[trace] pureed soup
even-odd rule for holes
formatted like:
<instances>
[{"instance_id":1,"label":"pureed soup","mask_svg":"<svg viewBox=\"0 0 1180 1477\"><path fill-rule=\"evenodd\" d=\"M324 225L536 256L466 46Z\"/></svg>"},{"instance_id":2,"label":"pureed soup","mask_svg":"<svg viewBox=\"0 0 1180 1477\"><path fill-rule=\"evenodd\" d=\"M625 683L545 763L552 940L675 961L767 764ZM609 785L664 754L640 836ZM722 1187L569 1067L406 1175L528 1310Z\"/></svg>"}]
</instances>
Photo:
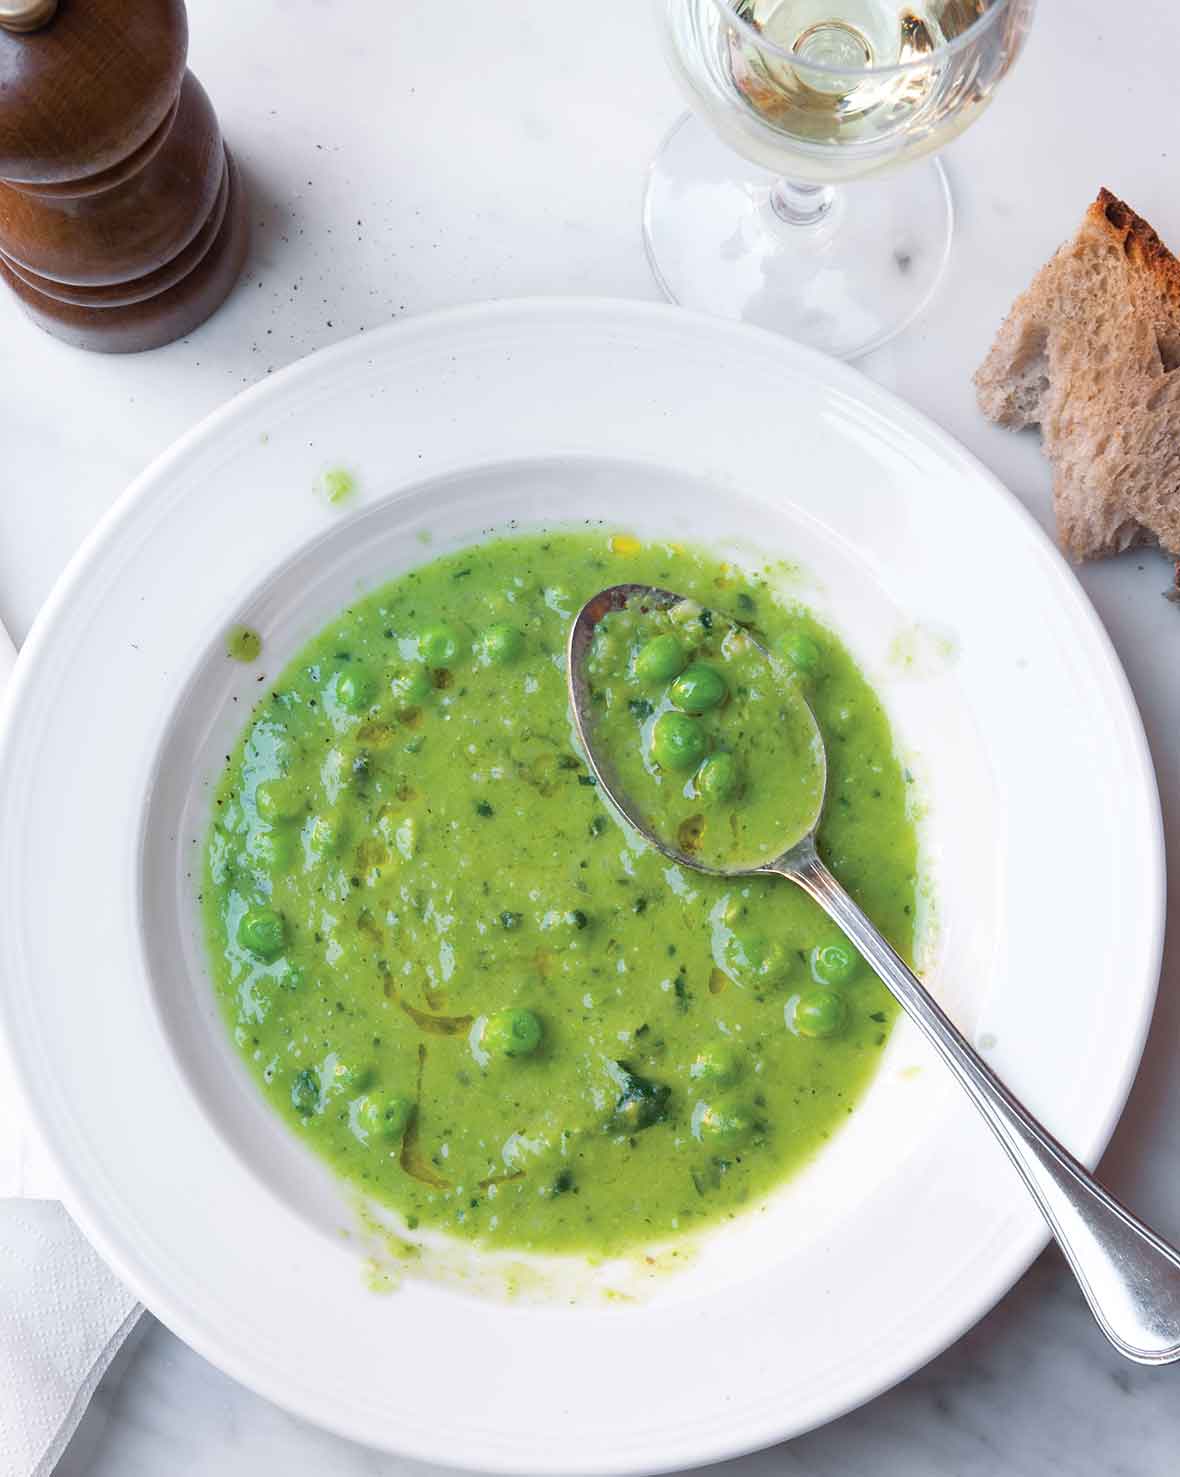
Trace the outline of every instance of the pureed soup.
<instances>
[{"instance_id":1,"label":"pureed soup","mask_svg":"<svg viewBox=\"0 0 1180 1477\"><path fill-rule=\"evenodd\" d=\"M904 956L913 952L917 846L903 773L881 705L839 641L805 612L778 604L766 578L681 546L558 531L490 541L432 561L350 606L296 656L256 708L216 790L202 897L215 985L237 1044L271 1105L340 1172L415 1228L432 1226L495 1246L603 1253L656 1242L740 1212L805 1162L844 1122L874 1072L896 1011L890 997L839 932L799 890L779 879L721 880L678 867L642 842L605 804L572 737L564 673L567 630L581 604L603 586L630 581L672 588L695 601L696 631L678 635L685 662L676 673L648 656L650 631L621 636L614 658L640 745L647 720L678 708L669 690L707 647L710 615L744 625L807 693L828 750L827 799L818 842L827 862ZM714 803L764 822L758 767L739 757ZM724 727L703 726L704 748L680 783L708 784L701 767L727 753Z\"/></svg>"}]
</instances>

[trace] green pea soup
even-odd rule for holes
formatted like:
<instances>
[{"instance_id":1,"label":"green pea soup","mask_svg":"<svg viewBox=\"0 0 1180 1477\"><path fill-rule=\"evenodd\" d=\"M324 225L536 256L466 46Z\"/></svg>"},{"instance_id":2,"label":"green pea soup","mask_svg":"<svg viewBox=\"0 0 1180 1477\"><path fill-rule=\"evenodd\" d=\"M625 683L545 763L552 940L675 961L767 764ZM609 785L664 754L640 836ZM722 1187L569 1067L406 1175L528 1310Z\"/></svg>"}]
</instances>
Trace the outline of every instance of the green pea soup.
<instances>
[{"instance_id":1,"label":"green pea soup","mask_svg":"<svg viewBox=\"0 0 1180 1477\"><path fill-rule=\"evenodd\" d=\"M827 797L818 839L826 861L904 956L913 953L918 848L903 775L883 707L839 640L805 611L780 602L769 577L682 546L579 531L494 539L433 560L354 602L298 652L256 705L217 785L205 850L202 901L214 987L233 1038L267 1102L339 1175L413 1227L431 1227L490 1246L602 1255L663 1241L740 1215L808 1161L848 1118L874 1074L896 1013L890 997L835 928L803 893L776 879L717 880L677 866L646 845L606 806L572 737L563 663L569 624L583 602L603 586L630 581L676 590L692 601L696 630L620 629L597 674L634 759L658 796L667 772L671 824L697 816L760 840L780 823L783 800L759 754L785 754L772 730L783 700L775 691L750 704L745 654L713 647L701 614L717 613L719 630L742 629L775 654L782 683L805 694L828 750ZM665 713L690 719L700 735L681 740L653 759L654 728Z\"/></svg>"}]
</instances>

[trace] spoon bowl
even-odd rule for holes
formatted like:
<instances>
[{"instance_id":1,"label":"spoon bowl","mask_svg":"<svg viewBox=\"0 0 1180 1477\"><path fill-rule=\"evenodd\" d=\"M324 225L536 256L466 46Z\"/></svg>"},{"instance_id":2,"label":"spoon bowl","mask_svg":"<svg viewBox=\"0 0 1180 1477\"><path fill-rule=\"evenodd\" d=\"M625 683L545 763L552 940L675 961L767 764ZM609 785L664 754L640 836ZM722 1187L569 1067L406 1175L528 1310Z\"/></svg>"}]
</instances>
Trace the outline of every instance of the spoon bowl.
<instances>
[{"instance_id":1,"label":"spoon bowl","mask_svg":"<svg viewBox=\"0 0 1180 1477\"><path fill-rule=\"evenodd\" d=\"M821 767L818 804L804 829L793 828L785 846L761 861L729 867L710 865L657 831L628 793L608 755L598 746L588 662L597 628L607 616L635 605L644 610L672 608L687 598L674 592L637 583L606 587L585 603L573 621L567 645L567 678L574 726L600 789L627 824L664 855L681 866L719 878L778 875L801 887L839 926L942 1058L988 1123L1031 1194L1063 1252L1102 1331L1120 1353L1139 1364L1166 1364L1180 1360L1180 1254L1118 1201L1035 1119L971 1046L921 982L823 862L815 837L822 817L827 770L823 736L803 693L795 693L814 726L816 760ZM753 649L763 654L777 681L782 671L769 652L745 632Z\"/></svg>"},{"instance_id":2,"label":"spoon bowl","mask_svg":"<svg viewBox=\"0 0 1180 1477\"><path fill-rule=\"evenodd\" d=\"M794 851L813 842L823 813L827 784L826 745L811 706L799 685L792 685L789 697L796 721L804 728L806 746L817 773L813 809L787 828L767 854L731 866L718 866L677 844L641 812L603 746L596 741L595 711L587 664L599 626L608 616L634 607L645 613L654 610L669 610L687 600L685 596L665 589L627 582L604 589L585 603L571 625L567 645L567 673L574 726L599 786L618 812L647 842L671 860L705 874L718 877L753 876L781 872ZM749 648L761 654L771 670L787 684L782 668L748 628L730 621L732 629L741 630Z\"/></svg>"}]
</instances>

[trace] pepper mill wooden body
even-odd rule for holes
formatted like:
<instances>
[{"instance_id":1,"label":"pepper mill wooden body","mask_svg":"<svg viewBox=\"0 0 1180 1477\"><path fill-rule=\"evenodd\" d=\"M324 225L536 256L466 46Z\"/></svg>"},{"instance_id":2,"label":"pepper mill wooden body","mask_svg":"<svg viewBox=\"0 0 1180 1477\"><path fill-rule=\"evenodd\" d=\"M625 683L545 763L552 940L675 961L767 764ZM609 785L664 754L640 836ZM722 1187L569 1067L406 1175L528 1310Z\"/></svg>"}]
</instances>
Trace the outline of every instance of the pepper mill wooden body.
<instances>
[{"instance_id":1,"label":"pepper mill wooden body","mask_svg":"<svg viewBox=\"0 0 1180 1477\"><path fill-rule=\"evenodd\" d=\"M183 0L22 0L0 0L0 273L41 328L77 346L109 352L132 352L157 347L187 333L214 311L233 286L245 258L248 232L240 179L206 94L186 67L187 23Z\"/></svg>"}]
</instances>

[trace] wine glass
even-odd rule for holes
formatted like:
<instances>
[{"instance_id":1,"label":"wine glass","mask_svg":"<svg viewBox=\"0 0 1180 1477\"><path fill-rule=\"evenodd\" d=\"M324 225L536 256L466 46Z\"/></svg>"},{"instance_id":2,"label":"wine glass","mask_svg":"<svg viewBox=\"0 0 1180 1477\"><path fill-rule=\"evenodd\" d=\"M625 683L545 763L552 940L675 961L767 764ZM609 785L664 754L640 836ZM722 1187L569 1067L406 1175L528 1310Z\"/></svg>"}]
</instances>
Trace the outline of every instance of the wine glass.
<instances>
[{"instance_id":1,"label":"wine glass","mask_svg":"<svg viewBox=\"0 0 1180 1477\"><path fill-rule=\"evenodd\" d=\"M849 358L877 347L903 328L929 302L948 260L953 222L952 197L942 165L925 157L955 137L979 115L1022 48L1036 0L654 0L672 68L697 109L675 125L651 166L644 210L644 238L653 271L667 296L676 303L772 328L833 354Z\"/></svg>"}]
</instances>

